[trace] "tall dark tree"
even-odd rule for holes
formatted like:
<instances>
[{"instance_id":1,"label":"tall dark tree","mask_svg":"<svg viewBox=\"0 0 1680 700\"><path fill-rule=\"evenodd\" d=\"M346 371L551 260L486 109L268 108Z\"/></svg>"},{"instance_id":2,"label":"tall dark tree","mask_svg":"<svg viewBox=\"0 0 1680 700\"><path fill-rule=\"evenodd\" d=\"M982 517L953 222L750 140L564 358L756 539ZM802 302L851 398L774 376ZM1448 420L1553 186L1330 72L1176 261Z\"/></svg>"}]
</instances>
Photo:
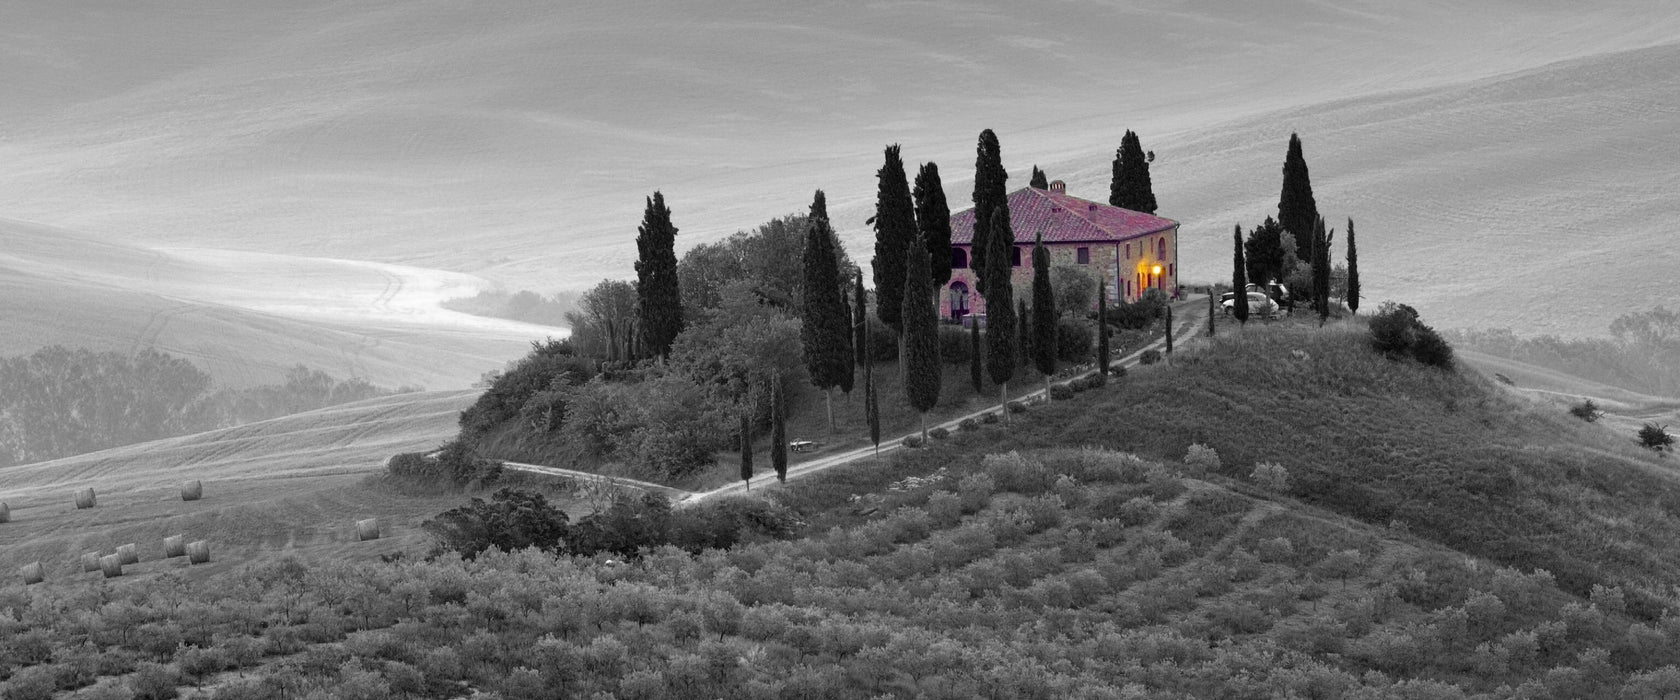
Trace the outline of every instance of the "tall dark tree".
<instances>
[{"instance_id":1,"label":"tall dark tree","mask_svg":"<svg viewBox=\"0 0 1680 700\"><path fill-rule=\"evenodd\" d=\"M854 287L854 304L851 317L853 326L854 341L853 346L856 364L866 367L871 364L867 342L867 293L864 285L861 269L857 271Z\"/></svg>"},{"instance_id":2,"label":"tall dark tree","mask_svg":"<svg viewBox=\"0 0 1680 700\"><path fill-rule=\"evenodd\" d=\"M1232 285L1234 294L1232 315L1242 324L1246 324L1249 313L1248 299L1246 289L1248 282L1244 254L1243 238L1240 225L1236 225L1234 231L1234 252Z\"/></svg>"},{"instance_id":3,"label":"tall dark tree","mask_svg":"<svg viewBox=\"0 0 1680 700\"><path fill-rule=\"evenodd\" d=\"M1346 289L1348 307L1351 312L1357 313L1361 291L1357 263L1357 257L1354 224L1353 220L1349 217L1347 227L1347 267L1348 271Z\"/></svg>"},{"instance_id":4,"label":"tall dark tree","mask_svg":"<svg viewBox=\"0 0 1680 700\"><path fill-rule=\"evenodd\" d=\"M1216 319L1215 296L1215 288L1212 284L1208 286L1208 301L1209 305L1208 320L1208 325L1209 337L1214 337L1216 334L1215 317Z\"/></svg>"},{"instance_id":5,"label":"tall dark tree","mask_svg":"<svg viewBox=\"0 0 1680 700\"><path fill-rule=\"evenodd\" d=\"M844 387L849 390L853 368L852 336L836 252L833 247L834 238L827 214L825 194L817 189L807 220L807 232L802 257L803 272L801 290L802 312L801 336L804 362L813 384L824 391L830 434L835 430L832 395L834 389Z\"/></svg>"},{"instance_id":6,"label":"tall dark tree","mask_svg":"<svg viewBox=\"0 0 1680 700\"><path fill-rule=\"evenodd\" d=\"M1297 251L1311 251L1313 226L1319 215L1311 186L1308 168L1303 156L1301 142L1297 134L1292 133L1283 167L1283 180L1277 220L1281 227L1295 238Z\"/></svg>"},{"instance_id":7,"label":"tall dark tree","mask_svg":"<svg viewBox=\"0 0 1680 700\"><path fill-rule=\"evenodd\" d=\"M917 227L926 244L930 262L930 278L935 292L944 288L951 278L952 266L950 210L943 188L937 164L930 162L921 166L916 177L913 192Z\"/></svg>"},{"instance_id":8,"label":"tall dark tree","mask_svg":"<svg viewBox=\"0 0 1680 700\"><path fill-rule=\"evenodd\" d=\"M750 486L750 480L754 474L751 420L749 416L750 411L743 411L740 420L740 478Z\"/></svg>"},{"instance_id":9,"label":"tall dark tree","mask_svg":"<svg viewBox=\"0 0 1680 700\"><path fill-rule=\"evenodd\" d=\"M977 317L970 317L970 363L971 385L978 396L983 390L983 380L982 365L984 361L984 354L980 337L980 323Z\"/></svg>"},{"instance_id":10,"label":"tall dark tree","mask_svg":"<svg viewBox=\"0 0 1680 700\"><path fill-rule=\"evenodd\" d=\"M987 367L991 380L1000 388L1000 403L1007 403L1007 384L1015 372L1017 357L1015 353L1015 318L1010 264L1013 239L1007 206L994 208L991 220L986 267L987 277L992 280L984 295L987 309L986 356ZM1007 422L1009 414L1005 406L1004 415Z\"/></svg>"},{"instance_id":11,"label":"tall dark tree","mask_svg":"<svg viewBox=\"0 0 1680 700\"><path fill-rule=\"evenodd\" d=\"M1007 174L1001 162L1001 146L996 136L989 128L982 131L978 138L975 181L973 194L974 212L974 229L971 241L971 267L981 272L977 277L977 290L984 294L988 283L986 257L992 249L990 239L995 211L1001 209L1007 213ZM1010 247L1014 243L1011 234ZM1006 271L1008 266L1006 257L1005 266Z\"/></svg>"},{"instance_id":12,"label":"tall dark tree","mask_svg":"<svg viewBox=\"0 0 1680 700\"><path fill-rule=\"evenodd\" d=\"M1032 174L1029 182L1029 186L1038 189L1049 189L1049 185L1046 174L1034 164L1032 167Z\"/></svg>"},{"instance_id":13,"label":"tall dark tree","mask_svg":"<svg viewBox=\"0 0 1680 700\"><path fill-rule=\"evenodd\" d=\"M1098 296L1098 312L1097 316L1098 328L1098 369L1101 374L1106 375L1110 372L1111 353L1109 338L1110 330L1106 320L1106 313L1107 283L1105 278L1099 285Z\"/></svg>"},{"instance_id":14,"label":"tall dark tree","mask_svg":"<svg viewBox=\"0 0 1680 700\"><path fill-rule=\"evenodd\" d=\"M1331 266L1329 252L1334 231L1326 229L1324 221L1321 217L1315 220L1313 231L1313 245L1311 261L1312 271L1312 291L1314 307L1320 316L1322 326L1330 314L1330 288Z\"/></svg>"},{"instance_id":15,"label":"tall dark tree","mask_svg":"<svg viewBox=\"0 0 1680 700\"><path fill-rule=\"evenodd\" d=\"M906 173L900 155L900 146L895 144L885 148L884 164L878 171L878 192L875 215L873 219L875 234L875 253L872 264L874 286L877 294L876 313L878 318L896 332L902 331L900 315L902 303L899 297L904 287L905 248L916 233L915 209Z\"/></svg>"},{"instance_id":16,"label":"tall dark tree","mask_svg":"<svg viewBox=\"0 0 1680 700\"><path fill-rule=\"evenodd\" d=\"M771 446L771 463L779 481L785 483L788 469L787 439L786 432L786 403L782 388L780 374L772 375L772 382L770 390L772 427Z\"/></svg>"},{"instance_id":17,"label":"tall dark tree","mask_svg":"<svg viewBox=\"0 0 1680 700\"><path fill-rule=\"evenodd\" d=\"M1034 366L1044 377L1046 401L1050 398L1049 386L1052 375L1056 372L1057 352L1057 320L1055 300L1050 278L1049 254L1042 242L1042 232L1036 236L1032 256L1033 279L1032 288L1033 305L1032 324L1033 331L1032 356Z\"/></svg>"},{"instance_id":18,"label":"tall dark tree","mask_svg":"<svg viewBox=\"0 0 1680 700\"><path fill-rule=\"evenodd\" d=\"M1017 325L1017 331L1016 356L1022 369L1029 366L1033 356L1032 350L1035 337L1033 331L1033 318L1029 311L1025 297L1016 300L1016 310L1015 317Z\"/></svg>"},{"instance_id":19,"label":"tall dark tree","mask_svg":"<svg viewBox=\"0 0 1680 700\"><path fill-rule=\"evenodd\" d=\"M875 447L876 455L879 458L880 441L881 437L877 390L873 377L873 362L864 364L865 382L865 407L866 421L872 443ZM867 323L865 325L864 336L864 347L868 346L869 335Z\"/></svg>"},{"instance_id":20,"label":"tall dark tree","mask_svg":"<svg viewBox=\"0 0 1680 700\"><path fill-rule=\"evenodd\" d=\"M1174 349L1174 342L1173 309L1170 304L1165 307L1164 325L1165 351L1169 361Z\"/></svg>"},{"instance_id":21,"label":"tall dark tree","mask_svg":"<svg viewBox=\"0 0 1680 700\"><path fill-rule=\"evenodd\" d=\"M1257 284L1265 284L1272 281L1284 282L1291 270L1285 270L1285 251L1282 242L1283 230L1273 217L1267 217L1264 222L1250 231L1245 243L1245 254L1248 279Z\"/></svg>"},{"instance_id":22,"label":"tall dark tree","mask_svg":"<svg viewBox=\"0 0 1680 700\"><path fill-rule=\"evenodd\" d=\"M668 356L672 342L684 327L678 282L677 261L674 251L674 238L677 232L671 221L671 212L657 190L647 201L637 240L639 257L636 263L639 329L639 342L643 351L663 359Z\"/></svg>"},{"instance_id":23,"label":"tall dark tree","mask_svg":"<svg viewBox=\"0 0 1680 700\"><path fill-rule=\"evenodd\" d=\"M1117 207L1153 214L1157 209L1157 203L1152 191L1152 185L1149 169L1149 158L1145 153L1135 132L1128 130L1124 135L1113 162L1113 171L1111 185L1110 204Z\"/></svg>"},{"instance_id":24,"label":"tall dark tree","mask_svg":"<svg viewBox=\"0 0 1680 700\"><path fill-rule=\"evenodd\" d=\"M928 269L928 255L925 243L919 234L907 248L907 260L902 315L904 325L903 364L905 371L904 391L908 404L919 413L923 443L927 440L926 413L938 404L941 386L941 367L938 328L938 314L934 308Z\"/></svg>"}]
</instances>

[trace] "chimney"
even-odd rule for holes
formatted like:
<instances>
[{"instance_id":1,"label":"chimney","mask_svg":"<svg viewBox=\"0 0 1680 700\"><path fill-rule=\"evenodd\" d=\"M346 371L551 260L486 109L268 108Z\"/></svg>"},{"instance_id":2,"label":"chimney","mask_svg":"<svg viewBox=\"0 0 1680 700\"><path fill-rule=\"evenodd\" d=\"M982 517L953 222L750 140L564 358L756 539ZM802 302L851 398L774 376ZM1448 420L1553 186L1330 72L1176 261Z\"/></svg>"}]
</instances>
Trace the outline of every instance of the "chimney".
<instances>
[{"instance_id":1,"label":"chimney","mask_svg":"<svg viewBox=\"0 0 1680 700\"><path fill-rule=\"evenodd\" d=\"M1065 182L1061 180L1056 180L1049 183L1049 191L1060 193L1065 193Z\"/></svg>"}]
</instances>

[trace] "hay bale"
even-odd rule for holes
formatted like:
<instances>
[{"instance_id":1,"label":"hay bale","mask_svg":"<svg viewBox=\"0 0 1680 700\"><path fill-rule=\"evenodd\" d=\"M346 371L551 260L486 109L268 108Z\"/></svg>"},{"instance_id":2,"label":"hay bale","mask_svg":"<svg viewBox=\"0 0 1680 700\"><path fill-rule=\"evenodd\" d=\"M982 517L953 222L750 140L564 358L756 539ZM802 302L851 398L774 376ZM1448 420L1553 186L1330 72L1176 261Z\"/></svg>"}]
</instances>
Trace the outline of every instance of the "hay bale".
<instances>
[{"instance_id":1,"label":"hay bale","mask_svg":"<svg viewBox=\"0 0 1680 700\"><path fill-rule=\"evenodd\" d=\"M8 504L4 502L0 502L0 523L7 523L10 519L10 512Z\"/></svg>"},{"instance_id":2,"label":"hay bale","mask_svg":"<svg viewBox=\"0 0 1680 700\"><path fill-rule=\"evenodd\" d=\"M192 480L181 487L181 499L184 501L195 501L201 499L203 490L201 480Z\"/></svg>"},{"instance_id":3,"label":"hay bale","mask_svg":"<svg viewBox=\"0 0 1680 700\"><path fill-rule=\"evenodd\" d=\"M88 509L96 506L96 498L94 490L90 487L77 492L75 497L75 501L77 509Z\"/></svg>"},{"instance_id":4,"label":"hay bale","mask_svg":"<svg viewBox=\"0 0 1680 700\"><path fill-rule=\"evenodd\" d=\"M124 565L139 564L139 558L136 544L130 543L118 547L116 552L119 557L121 563Z\"/></svg>"},{"instance_id":5,"label":"hay bale","mask_svg":"<svg viewBox=\"0 0 1680 700\"><path fill-rule=\"evenodd\" d=\"M21 568L21 574L26 585L32 585L41 583L45 580L44 569L43 565L38 561L26 565Z\"/></svg>"},{"instance_id":6,"label":"hay bale","mask_svg":"<svg viewBox=\"0 0 1680 700\"><path fill-rule=\"evenodd\" d=\"M200 540L186 544L186 552L190 562L193 565L210 562L210 550L207 541Z\"/></svg>"},{"instance_id":7,"label":"hay bale","mask_svg":"<svg viewBox=\"0 0 1680 700\"><path fill-rule=\"evenodd\" d=\"M165 553L166 558L172 558L181 557L186 555L185 542L183 535L168 536L164 539Z\"/></svg>"},{"instance_id":8,"label":"hay bale","mask_svg":"<svg viewBox=\"0 0 1680 700\"><path fill-rule=\"evenodd\" d=\"M377 518L370 518L357 521L356 526L358 541L366 541L379 539L381 535Z\"/></svg>"},{"instance_id":9,"label":"hay bale","mask_svg":"<svg viewBox=\"0 0 1680 700\"><path fill-rule=\"evenodd\" d=\"M119 554L112 554L101 557L99 561L101 569L105 578L121 577L122 573L122 563Z\"/></svg>"},{"instance_id":10,"label":"hay bale","mask_svg":"<svg viewBox=\"0 0 1680 700\"><path fill-rule=\"evenodd\" d=\"M82 569L83 573L97 571L101 570L100 560L101 556L99 552L95 551L90 551L82 554L81 559Z\"/></svg>"}]
</instances>

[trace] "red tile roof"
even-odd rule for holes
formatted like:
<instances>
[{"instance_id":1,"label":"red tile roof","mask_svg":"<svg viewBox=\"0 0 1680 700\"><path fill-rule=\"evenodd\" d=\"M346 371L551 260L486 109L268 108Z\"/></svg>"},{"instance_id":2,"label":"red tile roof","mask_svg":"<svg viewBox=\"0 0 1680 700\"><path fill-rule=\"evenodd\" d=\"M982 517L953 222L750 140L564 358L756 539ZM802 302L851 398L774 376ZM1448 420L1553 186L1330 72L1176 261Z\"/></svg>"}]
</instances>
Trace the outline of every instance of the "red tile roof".
<instances>
[{"instance_id":1,"label":"red tile roof","mask_svg":"<svg viewBox=\"0 0 1680 700\"><path fill-rule=\"evenodd\" d=\"M1016 243L1031 243L1038 232L1042 229L1044 242L1120 241L1169 230L1177 226L1177 221L1069 196L1062 192L1028 187L1009 194L1007 199L1010 209L1011 225ZM970 208L952 215L952 243L956 245L972 244L974 211Z\"/></svg>"}]
</instances>

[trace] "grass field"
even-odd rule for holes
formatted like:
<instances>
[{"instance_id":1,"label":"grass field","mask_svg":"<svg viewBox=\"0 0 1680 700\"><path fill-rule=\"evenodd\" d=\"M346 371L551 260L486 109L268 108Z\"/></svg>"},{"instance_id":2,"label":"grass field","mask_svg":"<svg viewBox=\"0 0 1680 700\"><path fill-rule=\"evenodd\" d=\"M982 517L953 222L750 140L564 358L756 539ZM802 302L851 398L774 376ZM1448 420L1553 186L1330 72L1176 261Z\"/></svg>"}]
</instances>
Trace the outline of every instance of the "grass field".
<instances>
[{"instance_id":1,"label":"grass field","mask_svg":"<svg viewBox=\"0 0 1680 700\"><path fill-rule=\"evenodd\" d=\"M391 396L208 433L163 440L0 471L0 498L11 506L12 522L0 526L0 571L13 572L24 563L41 560L55 584L100 574L81 574L77 561L83 551L113 552L117 545L137 542L143 563L128 570L142 577L188 567L184 559L162 560L164 537L176 534L211 542L213 565L192 568L192 577L209 576L290 553L315 561L373 557L397 551L424 552L426 539L416 525L461 501L460 495L411 494L377 482L386 458L398 452L431 449L452 433L457 415L474 398L471 392L456 391ZM387 537L363 544L355 541L355 520L379 517ZM179 499L179 486L193 478L204 482L204 499L187 503ZM77 511L72 496L86 486L96 489L98 507Z\"/></svg>"}]
</instances>

